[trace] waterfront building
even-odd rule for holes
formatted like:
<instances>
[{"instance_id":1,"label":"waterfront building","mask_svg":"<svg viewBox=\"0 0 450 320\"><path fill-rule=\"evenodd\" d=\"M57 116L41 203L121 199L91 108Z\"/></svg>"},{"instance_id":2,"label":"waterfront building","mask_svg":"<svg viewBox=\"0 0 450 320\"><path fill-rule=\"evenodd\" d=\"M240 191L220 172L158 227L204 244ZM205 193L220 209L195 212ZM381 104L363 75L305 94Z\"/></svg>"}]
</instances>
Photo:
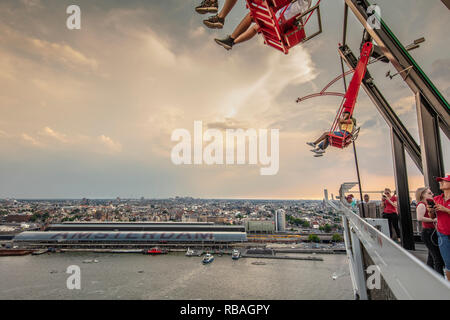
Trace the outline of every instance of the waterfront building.
<instances>
[{"instance_id":1,"label":"waterfront building","mask_svg":"<svg viewBox=\"0 0 450 320\"><path fill-rule=\"evenodd\" d=\"M285 232L286 230L286 225L285 210L281 209L278 209L275 214L275 227L277 232Z\"/></svg>"}]
</instances>

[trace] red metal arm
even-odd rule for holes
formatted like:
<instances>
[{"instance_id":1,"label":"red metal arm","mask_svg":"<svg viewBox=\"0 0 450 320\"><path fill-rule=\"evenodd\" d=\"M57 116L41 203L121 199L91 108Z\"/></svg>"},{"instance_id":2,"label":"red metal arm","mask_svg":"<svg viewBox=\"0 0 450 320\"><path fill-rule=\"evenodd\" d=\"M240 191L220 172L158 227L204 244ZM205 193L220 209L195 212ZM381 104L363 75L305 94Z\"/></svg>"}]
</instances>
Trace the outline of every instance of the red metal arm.
<instances>
[{"instance_id":1,"label":"red metal arm","mask_svg":"<svg viewBox=\"0 0 450 320\"><path fill-rule=\"evenodd\" d=\"M343 107L345 112L350 112L352 115L356 102L357 98L361 84L366 72L370 56L372 50L372 46L373 46L371 42L366 42L363 46L361 53L360 58L351 81L349 85L348 89L345 95Z\"/></svg>"}]
</instances>

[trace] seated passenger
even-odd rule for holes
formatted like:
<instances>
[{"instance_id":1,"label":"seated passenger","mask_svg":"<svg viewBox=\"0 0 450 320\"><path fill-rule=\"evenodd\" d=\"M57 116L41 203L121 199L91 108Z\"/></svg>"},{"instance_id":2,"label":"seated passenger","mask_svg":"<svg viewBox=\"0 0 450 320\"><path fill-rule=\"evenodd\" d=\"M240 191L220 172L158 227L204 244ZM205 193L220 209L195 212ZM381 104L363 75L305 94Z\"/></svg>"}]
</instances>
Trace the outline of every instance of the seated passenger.
<instances>
[{"instance_id":1,"label":"seated passenger","mask_svg":"<svg viewBox=\"0 0 450 320\"><path fill-rule=\"evenodd\" d=\"M223 39L214 39L218 44L229 50L236 44L244 42L249 40L255 36L258 31L258 25L254 24L251 28L252 19L249 12L243 19L240 23L235 29L232 34ZM287 21L301 13L306 11L310 8L312 0L296 0L279 9L275 14L277 19L280 19L281 14L283 13L283 19L281 20Z\"/></svg>"},{"instance_id":2,"label":"seated passenger","mask_svg":"<svg viewBox=\"0 0 450 320\"><path fill-rule=\"evenodd\" d=\"M335 135L342 137L352 134L354 126L356 125L356 120L350 116L350 112L344 111L342 114L342 118L338 119L339 125L339 131L334 132ZM314 156L321 156L325 151L329 144L329 132L324 132L315 142L307 142L307 144L315 148L311 151L317 154Z\"/></svg>"}]
</instances>

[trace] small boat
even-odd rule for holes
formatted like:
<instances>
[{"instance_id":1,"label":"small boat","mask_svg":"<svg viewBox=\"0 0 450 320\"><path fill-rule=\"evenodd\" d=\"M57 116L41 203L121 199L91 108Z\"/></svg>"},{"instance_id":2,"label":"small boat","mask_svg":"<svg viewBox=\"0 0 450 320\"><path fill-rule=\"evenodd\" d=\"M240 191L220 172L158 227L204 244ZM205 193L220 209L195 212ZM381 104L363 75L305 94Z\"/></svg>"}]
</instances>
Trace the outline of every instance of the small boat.
<instances>
[{"instance_id":1,"label":"small boat","mask_svg":"<svg viewBox=\"0 0 450 320\"><path fill-rule=\"evenodd\" d=\"M232 254L232 259L234 260L238 260L241 256L240 251L235 249L233 249Z\"/></svg>"},{"instance_id":2,"label":"small boat","mask_svg":"<svg viewBox=\"0 0 450 320\"><path fill-rule=\"evenodd\" d=\"M85 260L81 261L84 263L93 263L94 261L95 260L87 259Z\"/></svg>"},{"instance_id":3,"label":"small boat","mask_svg":"<svg viewBox=\"0 0 450 320\"><path fill-rule=\"evenodd\" d=\"M332 278L334 280L336 280L338 277L336 273L333 273Z\"/></svg>"},{"instance_id":4,"label":"small boat","mask_svg":"<svg viewBox=\"0 0 450 320\"><path fill-rule=\"evenodd\" d=\"M144 250L143 253L146 254L155 255L162 254L166 254L167 252L166 250L162 249L159 248L159 247L155 247L148 250Z\"/></svg>"},{"instance_id":5,"label":"small boat","mask_svg":"<svg viewBox=\"0 0 450 320\"><path fill-rule=\"evenodd\" d=\"M195 256L197 255L195 251L189 248L188 248L185 254L187 256Z\"/></svg>"},{"instance_id":6,"label":"small boat","mask_svg":"<svg viewBox=\"0 0 450 320\"><path fill-rule=\"evenodd\" d=\"M214 256L208 253L203 257L202 262L203 264L207 264L211 263L214 259Z\"/></svg>"},{"instance_id":7,"label":"small boat","mask_svg":"<svg viewBox=\"0 0 450 320\"><path fill-rule=\"evenodd\" d=\"M46 249L39 249L41 250L36 250L32 252L32 255L40 255L48 252L50 250Z\"/></svg>"},{"instance_id":8,"label":"small boat","mask_svg":"<svg viewBox=\"0 0 450 320\"><path fill-rule=\"evenodd\" d=\"M252 262L253 265L265 265L266 263L265 262L257 261L256 262Z\"/></svg>"}]
</instances>

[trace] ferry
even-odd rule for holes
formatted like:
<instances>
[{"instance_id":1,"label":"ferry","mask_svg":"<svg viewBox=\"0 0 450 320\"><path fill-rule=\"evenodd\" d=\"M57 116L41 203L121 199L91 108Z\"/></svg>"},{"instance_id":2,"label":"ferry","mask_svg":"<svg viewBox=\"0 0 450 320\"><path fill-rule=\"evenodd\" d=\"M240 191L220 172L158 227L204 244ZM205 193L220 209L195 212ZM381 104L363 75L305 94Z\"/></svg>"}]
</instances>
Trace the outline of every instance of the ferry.
<instances>
[{"instance_id":1,"label":"ferry","mask_svg":"<svg viewBox=\"0 0 450 320\"><path fill-rule=\"evenodd\" d=\"M50 250L46 249L39 249L41 250L36 250L31 253L33 255L40 255L48 252Z\"/></svg>"},{"instance_id":2,"label":"ferry","mask_svg":"<svg viewBox=\"0 0 450 320\"><path fill-rule=\"evenodd\" d=\"M166 250L158 248L159 247L155 247L148 250L144 250L143 253L146 254L154 255L161 254L166 254L167 252Z\"/></svg>"},{"instance_id":3,"label":"ferry","mask_svg":"<svg viewBox=\"0 0 450 320\"><path fill-rule=\"evenodd\" d=\"M193 250L189 248L187 249L189 250L187 250L185 255L188 256L198 256L198 257L202 256L203 252L202 250Z\"/></svg>"},{"instance_id":4,"label":"ferry","mask_svg":"<svg viewBox=\"0 0 450 320\"><path fill-rule=\"evenodd\" d=\"M214 259L214 256L208 253L203 257L202 262L203 264L207 264L211 263Z\"/></svg>"},{"instance_id":5,"label":"ferry","mask_svg":"<svg viewBox=\"0 0 450 320\"><path fill-rule=\"evenodd\" d=\"M234 260L238 260L241 256L240 251L239 251L235 249L233 249L232 254L232 259Z\"/></svg>"}]
</instances>

